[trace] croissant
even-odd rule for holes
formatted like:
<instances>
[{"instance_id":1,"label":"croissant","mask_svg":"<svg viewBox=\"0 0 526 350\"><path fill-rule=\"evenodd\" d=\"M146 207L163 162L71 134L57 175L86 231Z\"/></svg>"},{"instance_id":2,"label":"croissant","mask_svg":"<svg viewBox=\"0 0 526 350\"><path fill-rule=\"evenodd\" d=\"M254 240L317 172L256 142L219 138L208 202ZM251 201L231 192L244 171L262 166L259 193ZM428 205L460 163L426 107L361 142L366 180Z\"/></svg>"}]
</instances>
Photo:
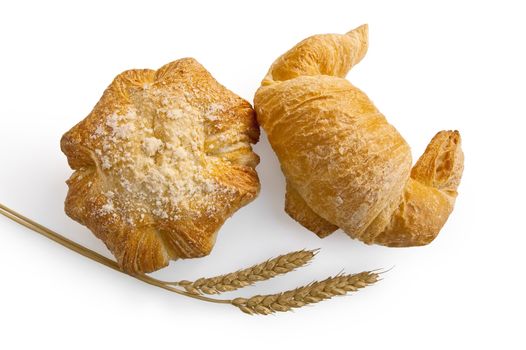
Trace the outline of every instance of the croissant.
<instances>
[{"instance_id":1,"label":"croissant","mask_svg":"<svg viewBox=\"0 0 526 350\"><path fill-rule=\"evenodd\" d=\"M254 103L257 117L279 159L286 181L285 211L295 220L322 238L340 228L350 236L366 243L397 247L426 245L437 236L453 209L463 169L463 157L460 134L456 131L442 131L434 136L424 153L411 170L412 160L409 146L395 128L391 126L366 95L344 78L350 69L364 57L368 47L368 26L364 24L344 35L329 34L312 36L300 42L273 63L256 93Z\"/></svg>"},{"instance_id":2,"label":"croissant","mask_svg":"<svg viewBox=\"0 0 526 350\"><path fill-rule=\"evenodd\" d=\"M171 259L200 257L209 254L215 242L217 232L227 218L238 209L255 198L259 191L259 182L255 167L260 160L250 146L258 141L259 131L254 112L250 104L218 83L205 68L191 57L171 62L158 70L141 69L125 71L116 77L90 114L62 137L61 146L74 172L68 181L69 189L65 204L66 215L86 226L103 241L116 258L121 268L128 272L151 272L166 266Z\"/></svg>"}]
</instances>

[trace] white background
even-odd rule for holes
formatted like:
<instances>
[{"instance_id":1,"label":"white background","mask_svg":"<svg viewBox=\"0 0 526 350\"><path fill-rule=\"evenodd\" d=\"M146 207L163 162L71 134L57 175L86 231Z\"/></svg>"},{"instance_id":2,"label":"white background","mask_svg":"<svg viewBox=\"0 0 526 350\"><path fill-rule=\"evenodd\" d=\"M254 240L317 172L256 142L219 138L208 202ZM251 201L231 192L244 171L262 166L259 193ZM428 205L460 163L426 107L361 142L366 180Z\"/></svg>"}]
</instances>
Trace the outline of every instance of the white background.
<instances>
[{"instance_id":1,"label":"white background","mask_svg":"<svg viewBox=\"0 0 526 350\"><path fill-rule=\"evenodd\" d=\"M86 259L0 216L0 349L45 348L61 349L134 348L226 347L230 349L313 348L366 348L421 349L482 347L512 349L525 349L524 252L526 243L524 190L526 24L520 2L403 2L341 1L318 0L297 2L180 2L65 3L20 1L0 4L0 202L109 257L103 244L62 212L69 169L59 146L60 135L88 114L115 75L128 68L158 68L169 61L188 56L195 57L224 85L250 101L272 60L303 38L316 33L343 33L363 23L370 23L370 47L367 56L347 77L365 91L412 147L415 160L435 133L442 129L460 129L467 162L455 210L438 238L428 247L403 249L367 246L339 232L321 241L283 213L284 179L264 134L255 148L262 161L258 168L262 184L261 196L225 223L210 257L176 262L155 275L174 280L190 279L228 272L292 250L321 247L321 252L309 266L294 273L229 295L236 296L275 292L336 273L395 267L378 284L346 297L341 297L290 313L267 316L248 316L227 305L210 304L172 294L139 282Z\"/></svg>"}]
</instances>

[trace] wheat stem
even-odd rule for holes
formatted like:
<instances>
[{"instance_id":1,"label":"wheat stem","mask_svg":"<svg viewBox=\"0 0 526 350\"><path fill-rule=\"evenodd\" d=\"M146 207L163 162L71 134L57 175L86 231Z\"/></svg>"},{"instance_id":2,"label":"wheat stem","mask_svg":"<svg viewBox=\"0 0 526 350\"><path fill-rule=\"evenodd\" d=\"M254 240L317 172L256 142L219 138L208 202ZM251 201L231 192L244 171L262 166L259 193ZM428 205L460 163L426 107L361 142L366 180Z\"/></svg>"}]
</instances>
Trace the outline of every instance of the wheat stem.
<instances>
[{"instance_id":1,"label":"wheat stem","mask_svg":"<svg viewBox=\"0 0 526 350\"><path fill-rule=\"evenodd\" d=\"M45 227L7 207L1 204L0 205L0 214L38 233L39 233L69 249L74 251L90 259L100 263L112 269L125 274L125 272L121 270L116 262L97 253ZM166 284L165 282L143 274L127 274L128 275L151 285L153 285L178 294L205 301L217 303L230 303L230 300L226 300L210 298L204 296L192 294L178 289Z\"/></svg>"}]
</instances>

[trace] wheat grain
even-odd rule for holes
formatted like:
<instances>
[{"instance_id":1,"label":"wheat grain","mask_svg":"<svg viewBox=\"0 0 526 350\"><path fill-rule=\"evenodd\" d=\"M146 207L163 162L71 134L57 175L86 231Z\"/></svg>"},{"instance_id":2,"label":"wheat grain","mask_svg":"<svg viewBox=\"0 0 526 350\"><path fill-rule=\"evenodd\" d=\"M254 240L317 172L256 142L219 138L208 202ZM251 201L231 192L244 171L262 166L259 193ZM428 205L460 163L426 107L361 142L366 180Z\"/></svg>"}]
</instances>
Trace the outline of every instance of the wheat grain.
<instances>
[{"instance_id":1,"label":"wheat grain","mask_svg":"<svg viewBox=\"0 0 526 350\"><path fill-rule=\"evenodd\" d=\"M378 280L378 273L367 271L351 275L339 275L328 278L322 281L317 281L295 289L280 293L268 295L257 295L250 298L239 298L233 299L231 303L242 311L249 314L260 314L267 315L276 312L283 312L298 308L332 298L339 295L344 295L374 283Z\"/></svg>"},{"instance_id":2,"label":"wheat grain","mask_svg":"<svg viewBox=\"0 0 526 350\"><path fill-rule=\"evenodd\" d=\"M224 292L233 291L253 284L259 281L267 280L276 276L290 272L308 263L316 254L318 250L301 250L282 255L277 257L256 265L230 273L210 278L200 278L193 282L184 280L172 283L184 288L188 292L194 294L218 294Z\"/></svg>"}]
</instances>

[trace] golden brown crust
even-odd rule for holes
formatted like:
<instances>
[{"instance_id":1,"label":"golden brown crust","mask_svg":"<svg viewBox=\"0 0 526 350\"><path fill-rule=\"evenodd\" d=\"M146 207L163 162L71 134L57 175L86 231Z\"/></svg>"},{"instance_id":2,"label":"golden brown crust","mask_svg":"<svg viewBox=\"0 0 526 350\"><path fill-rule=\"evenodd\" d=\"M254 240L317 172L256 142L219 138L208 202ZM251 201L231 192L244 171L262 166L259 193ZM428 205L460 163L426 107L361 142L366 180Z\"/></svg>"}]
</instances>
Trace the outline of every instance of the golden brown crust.
<instances>
[{"instance_id":1,"label":"golden brown crust","mask_svg":"<svg viewBox=\"0 0 526 350\"><path fill-rule=\"evenodd\" d=\"M414 166L401 198L392 202L398 204L394 211L392 207L383 211L375 220L374 224L369 226L367 232L360 238L365 242L400 247L424 245L429 243L435 238L453 210L461 175L463 170L463 155L460 145L460 134L456 131L440 131L431 141L423 154Z\"/></svg>"},{"instance_id":2,"label":"golden brown crust","mask_svg":"<svg viewBox=\"0 0 526 350\"><path fill-rule=\"evenodd\" d=\"M206 256L213 247L217 231L228 217L257 196L259 189L259 182L255 168L259 161L258 156L252 152L251 145L259 140L259 128L250 104L222 86L195 59L185 58L168 64L157 70L129 70L117 76L90 114L62 137L61 148L75 172L68 181L69 189L65 204L66 214L85 225L106 244L124 270L131 272L150 272L165 266L173 259Z\"/></svg>"},{"instance_id":3,"label":"golden brown crust","mask_svg":"<svg viewBox=\"0 0 526 350\"><path fill-rule=\"evenodd\" d=\"M394 127L390 125L365 94L343 78L351 67L360 61L367 50L367 26L362 26L344 35L329 34L313 36L303 41L276 60L269 70L255 96L255 104L258 120L267 133L270 142L279 159L287 180L286 211L303 225L323 237L331 233L337 227L342 228L346 233L367 243L375 243L394 246L426 245L436 236L452 210L457 187L461 178L463 162L459 132L441 132L433 140L411 172L411 149Z\"/></svg>"},{"instance_id":4,"label":"golden brown crust","mask_svg":"<svg viewBox=\"0 0 526 350\"><path fill-rule=\"evenodd\" d=\"M339 228L335 225L324 219L314 212L307 204L295 189L288 182L285 197L285 211L293 218L306 228L315 233L321 238L323 238L329 235Z\"/></svg>"}]
</instances>

